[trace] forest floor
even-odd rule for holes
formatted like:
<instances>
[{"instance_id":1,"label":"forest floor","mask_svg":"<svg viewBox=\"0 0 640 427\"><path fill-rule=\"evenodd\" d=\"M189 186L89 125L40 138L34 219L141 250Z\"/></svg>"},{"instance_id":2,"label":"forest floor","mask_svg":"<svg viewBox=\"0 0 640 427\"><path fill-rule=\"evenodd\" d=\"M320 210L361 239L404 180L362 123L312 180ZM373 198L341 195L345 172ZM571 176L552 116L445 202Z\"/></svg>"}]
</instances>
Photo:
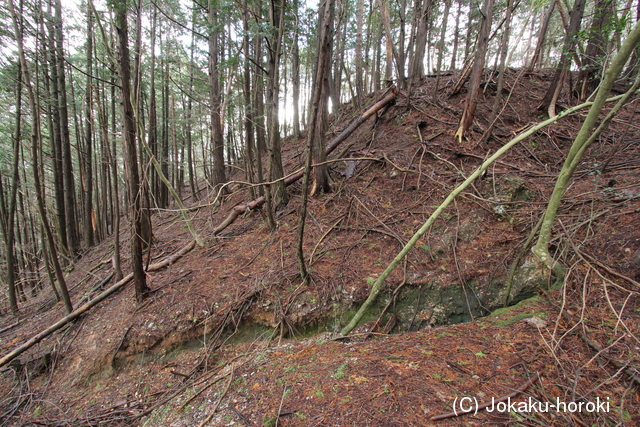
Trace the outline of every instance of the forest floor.
<instances>
[{"instance_id":1,"label":"forest floor","mask_svg":"<svg viewBox=\"0 0 640 427\"><path fill-rule=\"evenodd\" d=\"M446 196L489 155L522 130L544 118L537 109L552 72L529 74L509 69L506 85L512 93L496 124L492 140L478 145L496 92L492 81L481 95L470 139L459 144L454 137L465 94L449 94L459 74L442 76L438 105L432 102L433 79L398 95L396 104L365 123L335 151L346 159L331 164L332 192L310 198L304 248L313 280L305 286L300 279L295 249L301 184L289 186L290 202L277 216L278 228L270 232L260 210L248 212L215 237L212 231L236 205L251 200L248 188L238 183L221 204L211 204L217 194L201 182L198 200L183 190L194 228L205 242L164 269L147 274L152 295L138 306L130 284L27 351L0 375L0 426L224 426L640 425L640 340L640 132L638 99L628 104L603 136L588 150L565 197L553 231L552 254L568 268L562 289L541 289L505 310L485 296L504 286L513 260L529 251L523 245L543 212L561 165L586 112L578 113L542 130L510 150L448 208L390 278L378 304L348 339L336 335L368 294L371 284ZM64 306L55 300L48 288L23 302L17 319L4 310L0 319L0 355L4 355L64 316ZM68 267L68 283L74 303L100 293L91 289L111 273L112 239L85 252L79 261ZM176 209L153 213L154 243L146 255L153 264L182 249L192 238ZM305 140L283 140L285 171L294 171L302 163ZM330 140L361 111L345 104L332 116ZM429 418L493 400L498 409L433 420ZM128 225L122 218L123 272L127 273ZM244 173L234 166L231 178L242 182ZM568 92L561 105L577 104ZM537 402L533 407L513 406L516 402ZM366 99L369 105L382 95Z\"/></svg>"}]
</instances>

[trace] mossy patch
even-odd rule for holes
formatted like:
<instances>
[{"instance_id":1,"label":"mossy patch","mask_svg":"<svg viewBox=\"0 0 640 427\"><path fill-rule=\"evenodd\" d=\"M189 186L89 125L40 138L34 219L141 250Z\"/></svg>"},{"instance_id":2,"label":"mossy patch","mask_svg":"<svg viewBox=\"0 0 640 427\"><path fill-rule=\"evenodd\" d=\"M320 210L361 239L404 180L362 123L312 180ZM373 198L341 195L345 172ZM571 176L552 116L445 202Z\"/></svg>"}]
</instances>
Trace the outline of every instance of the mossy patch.
<instances>
[{"instance_id":1,"label":"mossy patch","mask_svg":"<svg viewBox=\"0 0 640 427\"><path fill-rule=\"evenodd\" d=\"M498 309L494 311L488 316L485 319L495 325L501 327L510 326L522 320L534 317L544 318L548 317L547 313L538 309L538 304L540 301L540 296L535 296L528 299L524 300L513 306Z\"/></svg>"}]
</instances>

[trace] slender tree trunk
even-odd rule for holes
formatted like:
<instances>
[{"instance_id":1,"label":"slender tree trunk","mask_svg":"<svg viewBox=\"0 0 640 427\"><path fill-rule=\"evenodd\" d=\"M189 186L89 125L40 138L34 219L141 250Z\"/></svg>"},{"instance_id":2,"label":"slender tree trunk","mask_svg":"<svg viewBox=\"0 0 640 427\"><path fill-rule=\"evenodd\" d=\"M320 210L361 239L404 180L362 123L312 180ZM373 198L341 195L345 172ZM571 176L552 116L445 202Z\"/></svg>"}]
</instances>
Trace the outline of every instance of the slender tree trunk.
<instances>
[{"instance_id":1,"label":"slender tree trunk","mask_svg":"<svg viewBox=\"0 0 640 427\"><path fill-rule=\"evenodd\" d=\"M143 266L142 250L143 246L142 231L142 187L138 170L138 165L136 143L136 127L133 107L131 101L131 78L128 33L126 0L117 0L113 5L115 12L116 29L118 37L118 46L120 58L118 63L121 87L122 118L123 128L123 147L125 158L125 170L127 178L128 201L131 225L131 260L136 298L139 304L147 296L149 289L146 283L146 277Z\"/></svg>"},{"instance_id":2,"label":"slender tree trunk","mask_svg":"<svg viewBox=\"0 0 640 427\"><path fill-rule=\"evenodd\" d=\"M157 9L154 9L152 20L150 40L150 45L149 88L148 117L148 143L154 156L162 162L163 161L158 149L158 138L156 80L156 57L155 53L156 41L157 15ZM150 189L156 203L159 208L166 208L166 199L162 197L161 193L163 185L159 178L155 169L151 169L149 174L150 178Z\"/></svg>"},{"instance_id":3,"label":"slender tree trunk","mask_svg":"<svg viewBox=\"0 0 640 427\"><path fill-rule=\"evenodd\" d=\"M195 42L195 31L196 10L194 6L194 11L192 15L192 36L190 54L189 90L187 98L186 119L186 132L187 158L189 178L189 183L194 201L199 199L198 194L199 192L197 182L196 170L194 166L193 145L192 139L193 123L193 116L192 95L194 84L194 72L195 66L194 62Z\"/></svg>"},{"instance_id":4,"label":"slender tree trunk","mask_svg":"<svg viewBox=\"0 0 640 427\"><path fill-rule=\"evenodd\" d=\"M441 28L440 37L438 44L438 56L436 70L437 75L433 93L433 101L438 104L438 100L437 96L440 78L443 54L445 43L445 38L448 18L451 5L451 0L445 0L445 6Z\"/></svg>"},{"instance_id":5,"label":"slender tree trunk","mask_svg":"<svg viewBox=\"0 0 640 427\"><path fill-rule=\"evenodd\" d=\"M461 2L460 0L457 2L458 6L456 16L454 35L452 50L452 54L450 66L450 70L455 70L456 68L457 55L459 40L459 29L460 25L461 7Z\"/></svg>"},{"instance_id":6,"label":"slender tree trunk","mask_svg":"<svg viewBox=\"0 0 640 427\"><path fill-rule=\"evenodd\" d=\"M269 0L269 17L272 27L269 35L267 73L267 124L269 141L268 146L269 158L268 169L268 175L271 182L279 181L266 187L267 204L266 209L269 222L271 227L275 227L275 222L272 217L273 211L281 208L287 203L288 199L284 182L279 179L285 176L281 156L281 147L278 112L279 102L279 65L282 52L282 45L284 29L286 0Z\"/></svg>"},{"instance_id":7,"label":"slender tree trunk","mask_svg":"<svg viewBox=\"0 0 640 427\"><path fill-rule=\"evenodd\" d=\"M482 137L480 141L487 141L491 135L498 113L502 98L502 90L504 86L504 77L506 65L506 60L508 52L512 17L515 7L513 3L513 0L507 0L506 9L506 14L503 26L504 26L500 50L500 57L499 74L496 92L492 109L489 119L489 126ZM515 0L518 3L519 1Z\"/></svg>"},{"instance_id":8,"label":"slender tree trunk","mask_svg":"<svg viewBox=\"0 0 640 427\"><path fill-rule=\"evenodd\" d=\"M576 0L572 9L569 27L565 37L563 49L557 68L549 88L543 99L538 107L538 110L547 111L550 117L556 116L556 104L563 86L563 84L569 70L570 61L573 55L573 48L575 45L575 39L580 29L582 18L584 13L586 0Z\"/></svg>"},{"instance_id":9,"label":"slender tree trunk","mask_svg":"<svg viewBox=\"0 0 640 427\"><path fill-rule=\"evenodd\" d=\"M62 166L64 178L65 218L66 222L67 238L70 254L75 257L78 253L79 249L78 225L76 218L76 203L75 188L73 172L73 164L71 154L71 146L69 128L66 88L65 66L63 46L62 15L61 8L61 0L55 0L55 18L54 25L55 29L56 61L59 95L58 104L60 116L62 155Z\"/></svg>"},{"instance_id":10,"label":"slender tree trunk","mask_svg":"<svg viewBox=\"0 0 640 427\"><path fill-rule=\"evenodd\" d=\"M51 141L52 151L52 166L54 181L54 194L56 206L56 218L55 223L61 243L63 251L69 253L69 246L67 236L67 226L65 203L65 193L62 154L62 141L59 106L58 101L59 97L58 90L58 75L56 61L55 34L53 19L48 19L47 26L49 35L48 40L48 63L45 63L44 69L45 75L50 65L50 78L45 83L45 87L49 100L47 104L48 114L48 124ZM53 16L51 2L47 3L49 17Z\"/></svg>"},{"instance_id":11,"label":"slender tree trunk","mask_svg":"<svg viewBox=\"0 0 640 427\"><path fill-rule=\"evenodd\" d=\"M299 35L297 27L294 32L292 55L292 90L293 112L293 121L292 126L294 138L298 139L301 135L300 118L300 64L299 41ZM294 0L294 9L297 17L299 11L298 0Z\"/></svg>"},{"instance_id":12,"label":"slender tree trunk","mask_svg":"<svg viewBox=\"0 0 640 427\"><path fill-rule=\"evenodd\" d=\"M412 58L410 77L412 84L418 84L424 75L424 62L426 50L428 22L430 18L431 0L416 0L416 10L419 10L418 21L415 23L416 27L416 38L414 51Z\"/></svg>"},{"instance_id":13,"label":"slender tree trunk","mask_svg":"<svg viewBox=\"0 0 640 427\"><path fill-rule=\"evenodd\" d=\"M260 37L256 37L254 43L254 51L255 70L253 74L253 91L254 95L253 99L255 116L256 140L256 161L257 181L260 183L264 182L264 177L262 160L262 156L266 151L265 123L264 118L264 86L261 71L262 46ZM260 186L257 191L260 196L264 195L264 186Z\"/></svg>"},{"instance_id":14,"label":"slender tree trunk","mask_svg":"<svg viewBox=\"0 0 640 427\"><path fill-rule=\"evenodd\" d=\"M455 135L461 143L465 134L472 125L475 113L480 86L480 82L484 69L486 53L488 46L494 2L494 0L485 0L478 39L476 45L476 52L473 67L470 78L469 87L461 120Z\"/></svg>"},{"instance_id":15,"label":"slender tree trunk","mask_svg":"<svg viewBox=\"0 0 640 427\"><path fill-rule=\"evenodd\" d=\"M365 89L363 77L363 37L364 15L364 0L357 0L356 23L355 57L355 74L356 100L356 105L358 109L362 106L364 99Z\"/></svg>"},{"instance_id":16,"label":"slender tree trunk","mask_svg":"<svg viewBox=\"0 0 640 427\"><path fill-rule=\"evenodd\" d=\"M640 76L636 76L636 81L629 90L609 112L596 128L597 123L601 112L613 86L628 59L640 41L640 21L637 22L618 52L613 59L597 92L592 105L572 145L557 179L553 192L549 198L549 202L546 209L536 244L531 250L537 259L555 273L558 282L562 282L564 278L564 268L554 260L549 252L551 233L557 211L560 206L562 198L570 183L574 172L586 150L599 136L620 109L638 89L640 85Z\"/></svg>"},{"instance_id":17,"label":"slender tree trunk","mask_svg":"<svg viewBox=\"0 0 640 427\"><path fill-rule=\"evenodd\" d=\"M2 229L6 252L8 296L9 306L13 314L17 314L18 310L16 295L16 277L15 240L15 218L17 194L19 179L19 165L20 143L22 136L21 128L22 106L22 76L21 63L18 63L16 94L16 106L15 127L12 139L13 145L13 151L11 183L10 191L6 206L4 201L0 204L2 219ZM3 180L0 174L0 182Z\"/></svg>"},{"instance_id":18,"label":"slender tree trunk","mask_svg":"<svg viewBox=\"0 0 640 427\"><path fill-rule=\"evenodd\" d=\"M64 302L66 311L70 313L73 309L63 273L58 260L55 243L52 230L48 222L44 199L42 185L40 178L39 153L39 147L41 144L41 133L39 107L31 82L30 72L27 64L23 46L22 33L18 23L18 19L13 6L13 0L9 0L8 4L13 23L14 31L18 47L18 51L24 83L27 90L31 111L32 123L31 138L32 165L37 203L41 221L47 238L47 242L54 265L56 276Z\"/></svg>"},{"instance_id":19,"label":"slender tree trunk","mask_svg":"<svg viewBox=\"0 0 640 427\"><path fill-rule=\"evenodd\" d=\"M244 118L245 144L245 168L246 178L248 182L252 183L256 182L254 159L255 156L260 156L255 147L254 126L255 115L254 114L255 104L252 99L251 84L252 76L251 78L250 51L249 24L249 11L247 5L247 0L243 0L243 28L245 32L243 42L243 46L245 58L243 66L244 79L243 80ZM253 198L257 197L253 186L251 192ZM294 120L294 128L297 118L297 116ZM295 87L294 89L294 99L295 97Z\"/></svg>"},{"instance_id":20,"label":"slender tree trunk","mask_svg":"<svg viewBox=\"0 0 640 427\"><path fill-rule=\"evenodd\" d=\"M403 89L406 85L405 80L404 65L396 48L392 37L391 30L389 0L379 0L383 27L385 32L386 46L386 80L389 85L393 80L393 63L395 58L396 66L396 71L398 75L398 85ZM431 0L425 0L426 3Z\"/></svg>"},{"instance_id":21,"label":"slender tree trunk","mask_svg":"<svg viewBox=\"0 0 640 427\"><path fill-rule=\"evenodd\" d=\"M221 99L218 69L218 58L220 53L219 46L219 29L218 14L215 1L210 0L208 7L209 43L209 93L211 108L211 139L213 154L213 165L214 185L221 185L227 182L224 159L224 142L223 123L221 123L222 112L221 107Z\"/></svg>"},{"instance_id":22,"label":"slender tree trunk","mask_svg":"<svg viewBox=\"0 0 640 427\"><path fill-rule=\"evenodd\" d=\"M91 247L94 243L94 237L95 213L93 207L93 167L92 162L93 140L93 133L92 86L93 62L93 15L91 9L87 7L87 50L86 54L87 66L86 91L85 133L84 162L83 190L84 192L84 234L86 247Z\"/></svg>"},{"instance_id":23,"label":"slender tree trunk","mask_svg":"<svg viewBox=\"0 0 640 427\"><path fill-rule=\"evenodd\" d=\"M607 51L607 47L613 27L611 20L615 15L613 0L596 0L594 7L594 14L589 32L589 37L582 65L578 79L578 85L580 89L579 101L584 102L590 94L594 92L600 82L600 78L605 67Z\"/></svg>"},{"instance_id":24,"label":"slender tree trunk","mask_svg":"<svg viewBox=\"0 0 640 427\"><path fill-rule=\"evenodd\" d=\"M318 16L318 25L319 31L317 49L316 75L314 79L309 128L307 135L308 147L305 170L302 187L302 199L297 237L297 253L300 272L304 282L308 283L308 272L304 258L303 243L305 223L307 211L307 195L312 162L321 148L324 153L322 162L327 157L325 148L326 142L327 106L329 83L328 75L330 71L332 52L332 27L334 11L334 0L325 0L319 5ZM318 170L321 166L316 166L314 176L314 188L311 193L322 184L318 182Z\"/></svg>"},{"instance_id":25,"label":"slender tree trunk","mask_svg":"<svg viewBox=\"0 0 640 427\"><path fill-rule=\"evenodd\" d=\"M310 111L309 130L307 137L312 156L312 163L317 164L323 163L326 159L326 133L328 125L328 114L327 95L330 91L330 80L331 60L333 48L333 27L335 4L334 0L325 0L319 7L318 19L319 23L319 34L317 48L316 74L314 80ZM311 189L311 196L319 192L327 192L331 190L327 165L321 165L313 167L313 183Z\"/></svg>"},{"instance_id":26,"label":"slender tree trunk","mask_svg":"<svg viewBox=\"0 0 640 427\"><path fill-rule=\"evenodd\" d=\"M548 26L556 4L556 0L552 0L549 5L548 9L542 21L538 36L536 47L528 68L529 72L533 71L534 68L539 67L542 62L542 51L546 37Z\"/></svg>"}]
</instances>

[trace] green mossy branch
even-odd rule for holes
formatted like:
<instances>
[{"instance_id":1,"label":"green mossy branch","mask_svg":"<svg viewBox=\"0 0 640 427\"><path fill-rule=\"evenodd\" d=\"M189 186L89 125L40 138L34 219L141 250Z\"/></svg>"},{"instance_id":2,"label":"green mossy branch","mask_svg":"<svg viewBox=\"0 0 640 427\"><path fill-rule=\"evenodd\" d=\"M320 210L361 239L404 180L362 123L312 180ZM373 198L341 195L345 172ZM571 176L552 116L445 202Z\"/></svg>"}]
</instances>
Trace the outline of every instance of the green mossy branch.
<instances>
[{"instance_id":1,"label":"green mossy branch","mask_svg":"<svg viewBox=\"0 0 640 427\"><path fill-rule=\"evenodd\" d=\"M366 311L384 288L385 282L387 278L415 245L420 238L425 234L439 216L451 203L464 190L492 164L516 144L524 140L539 130L553 123L578 111L592 106L593 102L585 102L585 103L575 106L564 111L557 115L531 127L510 141L498 150L479 167L463 182L455 189L451 192L443 202L413 236L380 275L373 285L368 297L348 324L339 332L343 336L348 335L357 325ZM606 102L612 102L620 99L625 95L620 95L606 100Z\"/></svg>"}]
</instances>

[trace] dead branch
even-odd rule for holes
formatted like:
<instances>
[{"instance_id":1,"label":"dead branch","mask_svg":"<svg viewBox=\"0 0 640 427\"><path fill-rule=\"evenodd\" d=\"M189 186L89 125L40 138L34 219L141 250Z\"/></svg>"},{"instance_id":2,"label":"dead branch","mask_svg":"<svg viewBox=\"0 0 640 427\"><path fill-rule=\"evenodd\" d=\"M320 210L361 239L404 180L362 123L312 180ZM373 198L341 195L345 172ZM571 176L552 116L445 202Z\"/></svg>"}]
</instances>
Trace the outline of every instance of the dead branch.
<instances>
[{"instance_id":1,"label":"dead branch","mask_svg":"<svg viewBox=\"0 0 640 427\"><path fill-rule=\"evenodd\" d=\"M368 119L378 112L382 108L393 104L396 99L396 91L395 88L382 99L375 104L361 115L355 119L335 138L327 145L326 150L327 156L331 153L353 132ZM248 211L254 210L262 206L266 200L264 196L260 196L252 201L245 204L236 205L231 211L224 221L214 228L213 233L216 236L230 225L242 214ZM285 186L288 186L300 179L304 173L304 168L284 179Z\"/></svg>"},{"instance_id":2,"label":"dead branch","mask_svg":"<svg viewBox=\"0 0 640 427\"><path fill-rule=\"evenodd\" d=\"M64 317L54 324L37 334L15 349L0 359L0 367L5 365L30 348L54 332L58 330L68 323L77 318L108 297L122 288L134 277L131 272L121 280L97 296L96 298L73 311L68 315ZM195 240L193 240L179 251L160 262L150 265L148 271L156 271L172 264L178 259L190 251L195 247Z\"/></svg>"}]
</instances>

